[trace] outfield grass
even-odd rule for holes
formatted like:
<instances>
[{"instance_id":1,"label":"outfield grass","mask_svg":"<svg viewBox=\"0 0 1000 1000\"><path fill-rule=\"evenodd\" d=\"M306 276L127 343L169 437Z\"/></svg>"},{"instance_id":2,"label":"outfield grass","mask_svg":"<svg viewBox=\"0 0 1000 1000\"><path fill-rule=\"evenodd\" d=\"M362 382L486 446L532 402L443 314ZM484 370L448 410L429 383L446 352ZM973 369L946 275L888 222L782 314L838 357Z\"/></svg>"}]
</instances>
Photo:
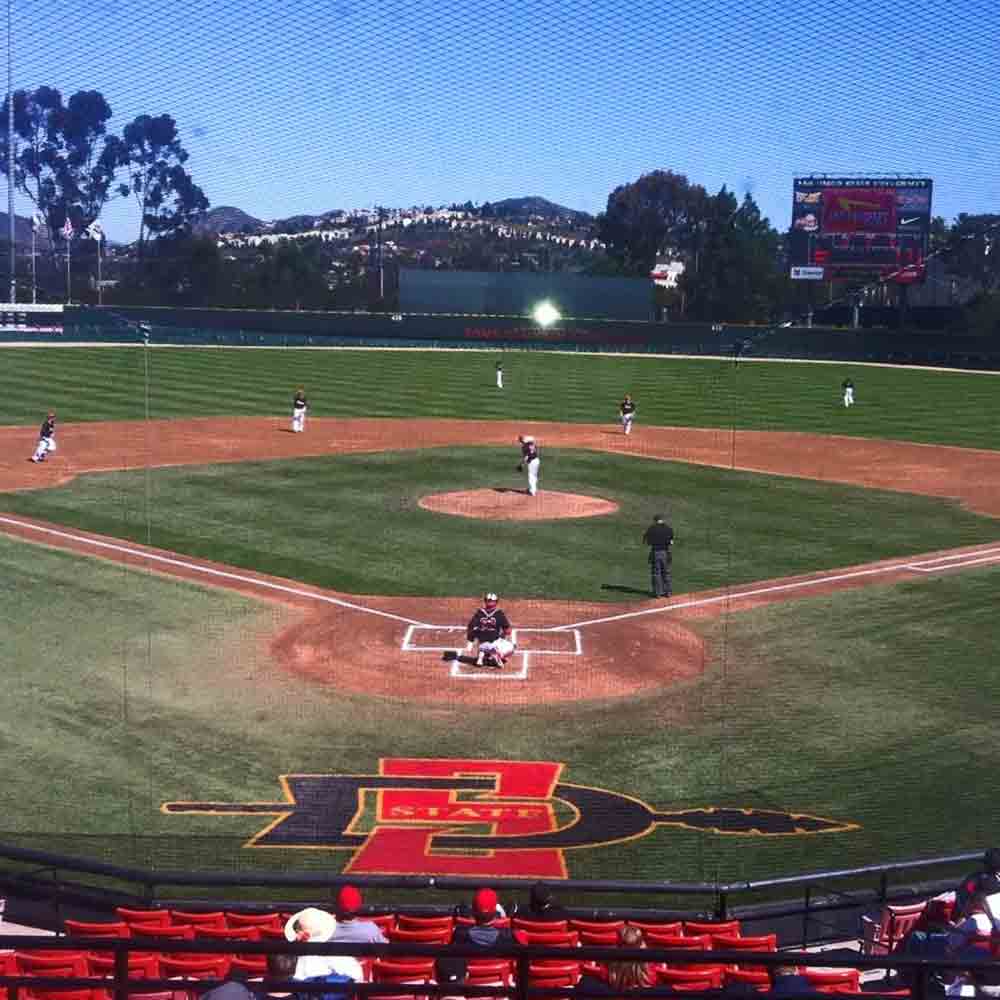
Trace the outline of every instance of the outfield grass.
<instances>
[{"instance_id":1,"label":"outfield grass","mask_svg":"<svg viewBox=\"0 0 1000 1000\"><path fill-rule=\"evenodd\" d=\"M649 584L642 534L656 510L668 510L675 530L675 591L697 591L997 539L997 520L968 512L945 500L819 482L583 451L548 449L543 466L544 487L614 498L620 511L605 517L542 522L490 521L429 512L416 506L422 494L522 482L510 467L509 449L469 447L86 475L60 488L1 496L0 506L10 511L355 594L474 595L489 587L511 596L619 601L646 595Z\"/></svg>"},{"instance_id":2,"label":"outfield grass","mask_svg":"<svg viewBox=\"0 0 1000 1000\"><path fill-rule=\"evenodd\" d=\"M279 773L371 773L380 756L501 757L565 761L564 780L631 794L662 810L712 804L811 811L860 824L854 832L799 838L732 838L665 827L636 842L568 854L573 877L734 879L979 847L995 835L995 776L1000 754L994 739L992 691L1000 680L1000 628L994 608L1000 573L996 568L797 601L704 623L714 653L702 678L655 695L617 702L528 708L512 714L441 706L418 713L330 688L312 687L273 671L262 640L289 619L285 610L127 568L0 538L1 580L0 605L16 655L5 664L7 702L0 737L7 766L0 801L5 816L3 840L90 853L118 861L174 867L336 868L344 857L323 851L245 851L240 845L263 826L268 817L165 816L158 809L165 799L271 800L277 795Z\"/></svg>"},{"instance_id":3,"label":"outfield grass","mask_svg":"<svg viewBox=\"0 0 1000 1000\"><path fill-rule=\"evenodd\" d=\"M507 388L499 393L493 385L496 352L426 352L404 351L88 348L2 349L4 391L0 397L0 424L36 424L48 407L56 409L63 420L129 420L196 416L286 414L296 385L305 385L315 416L439 417L614 422L622 395L629 390L638 401L638 429L644 424L810 431L996 449L999 378L989 375L853 365L730 361L516 352L503 352ZM840 382L848 375L856 383L858 404L847 412L840 403Z\"/></svg>"}]
</instances>

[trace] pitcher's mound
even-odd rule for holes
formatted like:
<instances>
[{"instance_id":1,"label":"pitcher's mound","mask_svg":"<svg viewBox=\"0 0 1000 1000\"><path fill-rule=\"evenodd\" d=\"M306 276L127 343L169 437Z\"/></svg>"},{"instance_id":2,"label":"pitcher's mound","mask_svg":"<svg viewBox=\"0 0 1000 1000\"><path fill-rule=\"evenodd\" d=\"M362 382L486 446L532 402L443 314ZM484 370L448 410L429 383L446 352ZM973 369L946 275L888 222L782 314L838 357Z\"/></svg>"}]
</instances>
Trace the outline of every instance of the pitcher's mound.
<instances>
[{"instance_id":1,"label":"pitcher's mound","mask_svg":"<svg viewBox=\"0 0 1000 1000\"><path fill-rule=\"evenodd\" d=\"M545 520L601 516L617 511L619 504L602 498L541 489L534 497L523 491L503 488L476 489L423 496L419 501L419 506L432 511L466 517L499 520Z\"/></svg>"}]
</instances>

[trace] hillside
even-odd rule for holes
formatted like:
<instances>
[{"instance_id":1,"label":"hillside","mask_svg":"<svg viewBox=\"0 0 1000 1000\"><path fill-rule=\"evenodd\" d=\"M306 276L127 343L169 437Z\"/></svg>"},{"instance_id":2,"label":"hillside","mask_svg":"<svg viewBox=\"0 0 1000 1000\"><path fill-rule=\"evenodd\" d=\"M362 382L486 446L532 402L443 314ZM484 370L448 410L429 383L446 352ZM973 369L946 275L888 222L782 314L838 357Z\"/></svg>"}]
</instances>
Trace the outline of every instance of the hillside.
<instances>
[{"instance_id":1,"label":"hillside","mask_svg":"<svg viewBox=\"0 0 1000 1000\"><path fill-rule=\"evenodd\" d=\"M510 198L490 203L494 214L498 217L513 218L536 216L550 220L563 219L585 224L594 220L590 214L554 203L540 196L525 196L517 198Z\"/></svg>"},{"instance_id":2,"label":"hillside","mask_svg":"<svg viewBox=\"0 0 1000 1000\"><path fill-rule=\"evenodd\" d=\"M195 232L203 234L226 232L258 231L265 223L250 215L239 208L231 206L219 206L211 209L202 216L194 226Z\"/></svg>"}]
</instances>

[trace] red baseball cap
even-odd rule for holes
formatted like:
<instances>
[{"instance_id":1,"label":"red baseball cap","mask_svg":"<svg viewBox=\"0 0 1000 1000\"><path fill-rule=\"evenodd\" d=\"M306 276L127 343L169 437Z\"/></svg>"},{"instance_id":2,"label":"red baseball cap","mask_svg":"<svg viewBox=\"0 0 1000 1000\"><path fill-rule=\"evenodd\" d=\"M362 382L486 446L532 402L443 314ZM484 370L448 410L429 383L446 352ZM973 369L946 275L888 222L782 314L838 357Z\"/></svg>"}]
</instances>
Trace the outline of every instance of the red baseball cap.
<instances>
[{"instance_id":1,"label":"red baseball cap","mask_svg":"<svg viewBox=\"0 0 1000 1000\"><path fill-rule=\"evenodd\" d=\"M358 888L352 885L346 885L339 889L337 907L338 911L345 913L355 913L359 911L362 905L362 896Z\"/></svg>"},{"instance_id":2,"label":"red baseball cap","mask_svg":"<svg viewBox=\"0 0 1000 1000\"><path fill-rule=\"evenodd\" d=\"M496 892L490 888L482 888L477 890L473 898L473 909L476 913L483 914L492 914L496 912L498 900Z\"/></svg>"}]
</instances>

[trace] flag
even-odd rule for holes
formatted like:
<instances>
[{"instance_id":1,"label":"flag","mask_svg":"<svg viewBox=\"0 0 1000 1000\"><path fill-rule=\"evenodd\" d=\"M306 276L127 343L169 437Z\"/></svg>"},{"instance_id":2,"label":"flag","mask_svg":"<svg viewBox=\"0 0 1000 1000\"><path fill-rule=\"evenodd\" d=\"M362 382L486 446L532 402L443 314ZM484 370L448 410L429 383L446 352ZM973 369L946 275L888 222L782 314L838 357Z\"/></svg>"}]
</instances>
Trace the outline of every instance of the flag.
<instances>
[{"instance_id":1,"label":"flag","mask_svg":"<svg viewBox=\"0 0 1000 1000\"><path fill-rule=\"evenodd\" d=\"M61 231L61 232L65 239L68 240L72 238L74 234L74 229L68 216Z\"/></svg>"},{"instance_id":2,"label":"flag","mask_svg":"<svg viewBox=\"0 0 1000 1000\"><path fill-rule=\"evenodd\" d=\"M98 220L95 220L87 227L86 232L90 238L100 243L103 238L103 230Z\"/></svg>"}]
</instances>

